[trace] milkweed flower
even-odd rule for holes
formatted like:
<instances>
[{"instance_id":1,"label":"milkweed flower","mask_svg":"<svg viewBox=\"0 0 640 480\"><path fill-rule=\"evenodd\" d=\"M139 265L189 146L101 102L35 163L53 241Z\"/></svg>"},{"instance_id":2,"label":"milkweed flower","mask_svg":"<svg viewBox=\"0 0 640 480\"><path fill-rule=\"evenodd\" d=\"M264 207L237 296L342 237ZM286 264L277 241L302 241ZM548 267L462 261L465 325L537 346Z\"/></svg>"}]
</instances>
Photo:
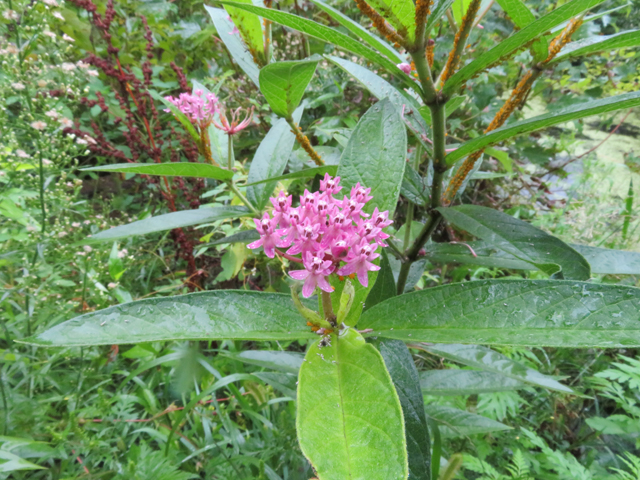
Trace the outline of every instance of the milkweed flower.
<instances>
[{"instance_id":1,"label":"milkweed flower","mask_svg":"<svg viewBox=\"0 0 640 480\"><path fill-rule=\"evenodd\" d=\"M248 126L251 122L254 110L254 108L248 109L247 108L245 118L240 122L240 116L246 110L240 107L235 110L231 110L231 121L228 120L226 114L226 109L222 108L219 117L220 123L213 121L214 126L230 135L234 135Z\"/></svg>"},{"instance_id":2,"label":"milkweed flower","mask_svg":"<svg viewBox=\"0 0 640 480\"><path fill-rule=\"evenodd\" d=\"M206 129L212 122L215 114L219 111L218 102L218 98L214 93L209 93L203 96L203 90L195 90L193 94L183 93L176 97L168 96L164 98L175 106L194 124L198 126L202 129ZM170 109L165 109L165 112L170 112Z\"/></svg>"},{"instance_id":3,"label":"milkweed flower","mask_svg":"<svg viewBox=\"0 0 640 480\"><path fill-rule=\"evenodd\" d=\"M311 296L317 287L326 292L333 290L327 278L330 274L347 275L355 274L362 285L368 287L368 272L380 269L373 261L380 255L376 251L379 246L386 247L385 240L390 236L382 231L391 224L388 211L380 212L377 207L369 216L363 209L372 198L370 188L366 188L358 183L341 199L336 197L343 188L340 184L340 177L332 177L326 174L320 185L320 191L312 193L305 189L297 207L293 207L293 197L281 191L278 196L270 199L273 206L273 214L265 213L261 219L254 219L260 239L247 246L252 249L263 247L266 255L272 259L279 248L287 248L286 257L303 264L303 269L289 272L290 277L304 282L302 293L305 298ZM295 255L301 255L297 261Z\"/></svg>"}]
</instances>

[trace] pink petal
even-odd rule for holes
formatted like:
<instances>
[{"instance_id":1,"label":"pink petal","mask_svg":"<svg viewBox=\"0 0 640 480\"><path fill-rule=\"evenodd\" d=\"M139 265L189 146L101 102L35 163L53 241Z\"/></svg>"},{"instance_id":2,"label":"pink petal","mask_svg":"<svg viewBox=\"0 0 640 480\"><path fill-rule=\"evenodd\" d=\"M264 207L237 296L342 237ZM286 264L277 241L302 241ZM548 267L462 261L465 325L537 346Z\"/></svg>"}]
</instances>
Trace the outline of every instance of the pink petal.
<instances>
[{"instance_id":1,"label":"pink petal","mask_svg":"<svg viewBox=\"0 0 640 480\"><path fill-rule=\"evenodd\" d=\"M324 291L330 293L334 291L334 289L327 280L326 277L322 276L318 276L317 279L317 283L320 288Z\"/></svg>"},{"instance_id":2,"label":"pink petal","mask_svg":"<svg viewBox=\"0 0 640 480\"><path fill-rule=\"evenodd\" d=\"M249 244L246 246L250 249L256 249L263 245L263 238L261 238L256 241Z\"/></svg>"},{"instance_id":3,"label":"pink petal","mask_svg":"<svg viewBox=\"0 0 640 480\"><path fill-rule=\"evenodd\" d=\"M310 275L305 281L304 285L303 286L302 293L305 298L308 298L313 295L316 285L316 278L312 275Z\"/></svg>"},{"instance_id":4,"label":"pink petal","mask_svg":"<svg viewBox=\"0 0 640 480\"><path fill-rule=\"evenodd\" d=\"M291 277L297 280L302 280L306 279L309 275L309 271L303 269L301 270L297 270L288 272Z\"/></svg>"}]
</instances>

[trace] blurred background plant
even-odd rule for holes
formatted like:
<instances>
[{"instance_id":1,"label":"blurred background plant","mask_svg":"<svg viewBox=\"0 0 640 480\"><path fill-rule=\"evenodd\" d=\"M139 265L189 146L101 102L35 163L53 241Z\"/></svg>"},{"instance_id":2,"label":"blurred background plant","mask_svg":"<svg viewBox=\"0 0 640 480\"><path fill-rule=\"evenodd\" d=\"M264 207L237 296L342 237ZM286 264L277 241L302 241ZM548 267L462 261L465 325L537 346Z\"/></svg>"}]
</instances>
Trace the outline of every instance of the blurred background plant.
<instances>
[{"instance_id":1,"label":"blurred background plant","mask_svg":"<svg viewBox=\"0 0 640 480\"><path fill-rule=\"evenodd\" d=\"M169 96L192 91L196 82L216 93L229 108L255 108L254 123L235 138L234 180L243 185L260 141L277 120L249 77L233 61L224 43L200 1L128 0L2 1L0 24L0 136L0 314L3 324L0 348L0 477L22 479L104 478L141 479L212 478L309 479L313 474L298 447L295 432L295 364L272 373L266 360L248 363L245 353L260 349L303 352L304 343L208 342L140 344L120 350L118 346L81 349L81 353L21 346L13 341L84 312L141 298L223 287L287 291L283 259L270 259L224 239L253 226L249 219L219 219L199 226L99 243L82 244L87 235L168 212L241 204L223 181L82 172L79 168L129 162L205 161L194 142L151 92ZM581 350L505 348L500 353L549 375L569 377L566 383L585 396L574 396L533 387L453 397L425 395L433 414L455 408L487 417L513 429L485 425L466 431L453 425L441 441L445 458L464 453L456 478L483 479L638 478L640 467L639 365L635 350ZM465 194L473 203L497 206L521 219L535 218L539 227L571 242L637 251L640 237L637 203L640 116L637 111L573 122L489 151ZM527 117L574 102L638 89L640 77L638 50L624 49L560 64L537 82L527 105L515 116ZM328 165L336 164L359 117L377 100L345 72L322 59L323 74L312 79L299 125ZM449 120L451 141L465 140L488 125L520 74L518 64L497 66L471 81ZM610 0L576 33L576 39L622 31L640 25L639 1ZM467 265L426 263L414 289L463 280L543 274ZM279 26L272 27L278 59L302 59L314 53L346 56L329 45ZM496 2L486 2L487 12L471 35L471 49L485 49L513 32L513 25ZM462 368L444 357L414 349L414 359L421 370ZM277 6L328 24L334 21L309 2L280 2ZM433 61L441 67L454 40L448 22L442 21ZM315 164L298 144L287 161L289 173ZM311 187L306 179L286 179L278 187L295 194ZM331 4L369 28L353 1ZM638 276L599 276L596 281L639 285ZM539 15L554 8L555 2L527 2ZM172 430L179 438L178 448L167 448ZM525 66L529 52L516 57Z\"/></svg>"}]
</instances>

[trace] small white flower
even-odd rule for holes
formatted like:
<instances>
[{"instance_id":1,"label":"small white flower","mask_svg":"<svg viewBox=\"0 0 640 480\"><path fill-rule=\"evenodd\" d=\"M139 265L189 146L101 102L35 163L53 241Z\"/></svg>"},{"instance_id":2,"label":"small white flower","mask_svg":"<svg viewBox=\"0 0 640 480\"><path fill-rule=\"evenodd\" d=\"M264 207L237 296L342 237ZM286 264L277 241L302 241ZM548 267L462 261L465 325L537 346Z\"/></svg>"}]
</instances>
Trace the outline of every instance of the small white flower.
<instances>
[{"instance_id":1,"label":"small white flower","mask_svg":"<svg viewBox=\"0 0 640 480\"><path fill-rule=\"evenodd\" d=\"M87 74L90 76L91 76L95 77L99 75L99 72L96 70L87 70Z\"/></svg>"},{"instance_id":2,"label":"small white flower","mask_svg":"<svg viewBox=\"0 0 640 480\"><path fill-rule=\"evenodd\" d=\"M46 128L47 126L47 124L43 121L35 121L30 124L32 128L33 128L37 130L42 130Z\"/></svg>"},{"instance_id":3,"label":"small white flower","mask_svg":"<svg viewBox=\"0 0 640 480\"><path fill-rule=\"evenodd\" d=\"M31 157L24 151L25 150L19 149L16 151L16 155L21 158L27 158Z\"/></svg>"},{"instance_id":4,"label":"small white flower","mask_svg":"<svg viewBox=\"0 0 640 480\"><path fill-rule=\"evenodd\" d=\"M74 188L74 184L71 182L66 182L66 184L65 185L70 188Z\"/></svg>"},{"instance_id":5,"label":"small white flower","mask_svg":"<svg viewBox=\"0 0 640 480\"><path fill-rule=\"evenodd\" d=\"M127 249L122 249L118 254L118 258L123 259L121 258L125 258L128 253Z\"/></svg>"},{"instance_id":6,"label":"small white flower","mask_svg":"<svg viewBox=\"0 0 640 480\"><path fill-rule=\"evenodd\" d=\"M77 144L83 145L87 145L89 143L85 140L80 138L79 137L76 141Z\"/></svg>"},{"instance_id":7,"label":"small white flower","mask_svg":"<svg viewBox=\"0 0 640 480\"><path fill-rule=\"evenodd\" d=\"M52 109L47 112L45 112L45 115L55 120L56 119L59 117L59 113L54 109Z\"/></svg>"},{"instance_id":8,"label":"small white flower","mask_svg":"<svg viewBox=\"0 0 640 480\"><path fill-rule=\"evenodd\" d=\"M3 17L8 20L18 20L19 18L19 14L16 12L12 10L7 10L3 12Z\"/></svg>"},{"instance_id":9,"label":"small white flower","mask_svg":"<svg viewBox=\"0 0 640 480\"><path fill-rule=\"evenodd\" d=\"M46 80L40 79L42 80L38 80L37 84L39 88L44 88L48 85L47 84Z\"/></svg>"},{"instance_id":10,"label":"small white flower","mask_svg":"<svg viewBox=\"0 0 640 480\"><path fill-rule=\"evenodd\" d=\"M93 250L91 246L87 245L85 245L84 247L83 245L83 250L88 253L89 253Z\"/></svg>"},{"instance_id":11,"label":"small white flower","mask_svg":"<svg viewBox=\"0 0 640 480\"><path fill-rule=\"evenodd\" d=\"M61 13L57 11L53 12L52 15L56 18L60 20L65 21L65 20ZM67 35L65 33L62 38L66 40Z\"/></svg>"},{"instance_id":12,"label":"small white flower","mask_svg":"<svg viewBox=\"0 0 640 480\"><path fill-rule=\"evenodd\" d=\"M51 165L53 162L51 160L44 158L43 157L42 162L45 165Z\"/></svg>"},{"instance_id":13,"label":"small white flower","mask_svg":"<svg viewBox=\"0 0 640 480\"><path fill-rule=\"evenodd\" d=\"M117 287L118 285L117 283L111 282L108 284L108 288L111 289L113 289Z\"/></svg>"},{"instance_id":14,"label":"small white flower","mask_svg":"<svg viewBox=\"0 0 640 480\"><path fill-rule=\"evenodd\" d=\"M65 117L63 117L59 119L60 124L65 127L69 127L73 126L73 122L72 120Z\"/></svg>"},{"instance_id":15,"label":"small white flower","mask_svg":"<svg viewBox=\"0 0 640 480\"><path fill-rule=\"evenodd\" d=\"M18 48L15 45L11 44L7 46L7 47L5 50L6 53L11 54L18 54L19 52Z\"/></svg>"},{"instance_id":16,"label":"small white flower","mask_svg":"<svg viewBox=\"0 0 640 480\"><path fill-rule=\"evenodd\" d=\"M44 3L50 6L57 7L58 5L59 4L55 1L57 0L43 0Z\"/></svg>"},{"instance_id":17,"label":"small white flower","mask_svg":"<svg viewBox=\"0 0 640 480\"><path fill-rule=\"evenodd\" d=\"M76 67L76 65L72 63L67 62L63 62L65 63L62 63L61 68L65 71L71 71L75 69Z\"/></svg>"},{"instance_id":18,"label":"small white flower","mask_svg":"<svg viewBox=\"0 0 640 480\"><path fill-rule=\"evenodd\" d=\"M88 69L90 66L91 65L82 61L79 61L76 63L77 67L78 67L82 69Z\"/></svg>"},{"instance_id":19,"label":"small white flower","mask_svg":"<svg viewBox=\"0 0 640 480\"><path fill-rule=\"evenodd\" d=\"M63 40L67 41L72 43L76 41L73 38L66 34L63 34Z\"/></svg>"},{"instance_id":20,"label":"small white flower","mask_svg":"<svg viewBox=\"0 0 640 480\"><path fill-rule=\"evenodd\" d=\"M87 136L84 137L85 141L90 144L97 144L96 140L91 137L87 135Z\"/></svg>"},{"instance_id":21,"label":"small white flower","mask_svg":"<svg viewBox=\"0 0 640 480\"><path fill-rule=\"evenodd\" d=\"M73 222L71 225L72 227L77 228L81 226L82 225L78 222Z\"/></svg>"},{"instance_id":22,"label":"small white flower","mask_svg":"<svg viewBox=\"0 0 640 480\"><path fill-rule=\"evenodd\" d=\"M86 225L90 225L91 223L91 221L89 220L85 220L83 223Z\"/></svg>"},{"instance_id":23,"label":"small white flower","mask_svg":"<svg viewBox=\"0 0 640 480\"><path fill-rule=\"evenodd\" d=\"M56 34L48 30L44 30L46 31L41 32L45 35L53 39L57 38Z\"/></svg>"},{"instance_id":24,"label":"small white flower","mask_svg":"<svg viewBox=\"0 0 640 480\"><path fill-rule=\"evenodd\" d=\"M26 230L29 232L33 232L37 231L37 228L31 225L30 225L26 227Z\"/></svg>"},{"instance_id":25,"label":"small white flower","mask_svg":"<svg viewBox=\"0 0 640 480\"><path fill-rule=\"evenodd\" d=\"M17 83L12 83L11 85L14 90L20 91L25 89L26 88L25 85L19 82L15 82Z\"/></svg>"},{"instance_id":26,"label":"small white flower","mask_svg":"<svg viewBox=\"0 0 640 480\"><path fill-rule=\"evenodd\" d=\"M67 235L67 232L63 231L62 231L57 234L58 238L62 238Z\"/></svg>"}]
</instances>

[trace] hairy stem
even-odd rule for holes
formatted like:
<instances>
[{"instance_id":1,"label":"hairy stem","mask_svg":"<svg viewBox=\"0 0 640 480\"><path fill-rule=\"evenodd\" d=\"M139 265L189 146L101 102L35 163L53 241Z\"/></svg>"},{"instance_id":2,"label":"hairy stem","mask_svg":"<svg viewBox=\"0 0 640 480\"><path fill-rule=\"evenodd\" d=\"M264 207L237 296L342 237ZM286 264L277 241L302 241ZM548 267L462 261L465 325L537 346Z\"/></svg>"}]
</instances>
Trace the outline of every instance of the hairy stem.
<instances>
[{"instance_id":1,"label":"hairy stem","mask_svg":"<svg viewBox=\"0 0 640 480\"><path fill-rule=\"evenodd\" d=\"M301 146L318 166L323 166L324 162L320 156L313 148L309 140L303 133L299 127L294 121L291 117L286 118L287 122L291 128L292 133L294 133L296 139Z\"/></svg>"},{"instance_id":2,"label":"hairy stem","mask_svg":"<svg viewBox=\"0 0 640 480\"><path fill-rule=\"evenodd\" d=\"M430 68L426 58L424 49L412 53L410 53L415 66L422 87L424 104L430 105L437 102L437 93L433 81Z\"/></svg>"},{"instance_id":3,"label":"hairy stem","mask_svg":"<svg viewBox=\"0 0 640 480\"><path fill-rule=\"evenodd\" d=\"M334 322L336 318L335 313L334 315L331 299L331 294L322 290L321 295L322 305L325 318L330 322Z\"/></svg>"}]
</instances>

